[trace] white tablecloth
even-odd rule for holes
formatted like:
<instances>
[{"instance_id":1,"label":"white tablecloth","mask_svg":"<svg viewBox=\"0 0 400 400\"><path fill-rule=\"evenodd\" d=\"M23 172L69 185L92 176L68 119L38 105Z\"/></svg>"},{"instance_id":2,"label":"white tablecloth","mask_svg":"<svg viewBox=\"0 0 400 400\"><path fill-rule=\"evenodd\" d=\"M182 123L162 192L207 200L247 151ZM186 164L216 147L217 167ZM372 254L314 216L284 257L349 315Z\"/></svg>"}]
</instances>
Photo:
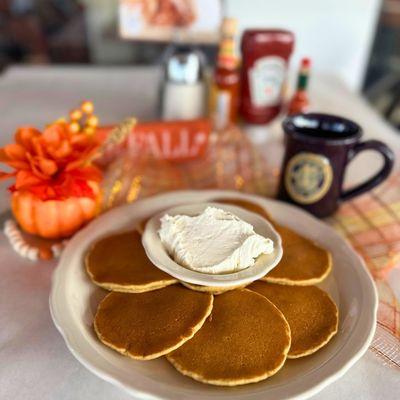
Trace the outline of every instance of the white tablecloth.
<instances>
[{"instance_id":1,"label":"white tablecloth","mask_svg":"<svg viewBox=\"0 0 400 400\"><path fill-rule=\"evenodd\" d=\"M127 399L132 397L98 378L83 367L69 352L53 324L49 313L48 298L55 262L41 262L33 263L17 256L9 246L4 235L0 233L0 399L27 400L90 400ZM149 68L22 68L13 68L0 78L0 145L9 141L16 127L23 124L33 124L39 127L63 114L84 97L93 100L103 123L113 123L133 113L141 119L154 119L157 94L157 70ZM313 398L326 400L341 399L387 400L400 398L400 371L385 366L372 352L368 353L342 378ZM400 142L395 133L357 96L352 94L335 79L325 78L314 78L312 92L313 103L318 105L318 110L341 114L360 122L366 130L366 136L379 138L399 150ZM366 156L355 162L349 174L351 180L357 180L370 173L377 163L373 156ZM279 142L280 130L276 125L267 131L264 127L253 130L249 133L257 143L269 140ZM6 183L2 183L0 201L1 222L6 217L8 206L8 197L5 193Z\"/></svg>"}]
</instances>

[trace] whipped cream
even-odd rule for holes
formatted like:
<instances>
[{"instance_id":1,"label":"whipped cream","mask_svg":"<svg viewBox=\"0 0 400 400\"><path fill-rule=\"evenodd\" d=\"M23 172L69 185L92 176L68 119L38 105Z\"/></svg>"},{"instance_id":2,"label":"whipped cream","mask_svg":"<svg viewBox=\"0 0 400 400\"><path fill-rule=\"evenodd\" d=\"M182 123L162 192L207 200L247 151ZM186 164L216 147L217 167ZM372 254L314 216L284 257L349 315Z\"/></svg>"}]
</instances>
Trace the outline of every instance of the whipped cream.
<instances>
[{"instance_id":1,"label":"whipped cream","mask_svg":"<svg viewBox=\"0 0 400 400\"><path fill-rule=\"evenodd\" d=\"M253 226L234 215L221 209L213 207L207 207L200 215L196 216L179 215L173 216L166 214L161 219L161 227L159 235L164 246L177 263L189 269L205 273L218 274L236 272L252 266L261 254L270 254L273 250L273 241L254 232Z\"/></svg>"}]
</instances>

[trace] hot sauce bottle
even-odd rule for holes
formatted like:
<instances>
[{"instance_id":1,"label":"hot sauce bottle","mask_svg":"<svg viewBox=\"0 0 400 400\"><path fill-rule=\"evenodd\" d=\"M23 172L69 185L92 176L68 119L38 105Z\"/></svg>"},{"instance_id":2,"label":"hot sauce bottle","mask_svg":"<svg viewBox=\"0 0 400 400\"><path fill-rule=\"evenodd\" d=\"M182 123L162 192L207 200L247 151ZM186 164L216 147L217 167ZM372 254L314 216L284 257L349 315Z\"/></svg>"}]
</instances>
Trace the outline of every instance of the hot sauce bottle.
<instances>
[{"instance_id":1,"label":"hot sauce bottle","mask_svg":"<svg viewBox=\"0 0 400 400\"><path fill-rule=\"evenodd\" d=\"M237 122L239 104L240 86L240 78L239 59L236 50L237 20L233 18L224 18L221 31L221 38L218 55L216 68L214 74L211 87L210 112L216 129L220 130L225 128L231 124Z\"/></svg>"},{"instance_id":2,"label":"hot sauce bottle","mask_svg":"<svg viewBox=\"0 0 400 400\"><path fill-rule=\"evenodd\" d=\"M303 58L301 61L296 91L291 100L289 104L288 111L288 115L307 112L309 105L309 99L307 89L309 78L310 67L311 63L309 58Z\"/></svg>"},{"instance_id":3,"label":"hot sauce bottle","mask_svg":"<svg viewBox=\"0 0 400 400\"><path fill-rule=\"evenodd\" d=\"M251 29L245 31L242 38L241 48L242 52L241 97L241 114L247 122L257 124L264 124L269 122L279 114L282 106L282 92L286 78L289 60L294 47L294 34L285 30L275 30Z\"/></svg>"}]
</instances>

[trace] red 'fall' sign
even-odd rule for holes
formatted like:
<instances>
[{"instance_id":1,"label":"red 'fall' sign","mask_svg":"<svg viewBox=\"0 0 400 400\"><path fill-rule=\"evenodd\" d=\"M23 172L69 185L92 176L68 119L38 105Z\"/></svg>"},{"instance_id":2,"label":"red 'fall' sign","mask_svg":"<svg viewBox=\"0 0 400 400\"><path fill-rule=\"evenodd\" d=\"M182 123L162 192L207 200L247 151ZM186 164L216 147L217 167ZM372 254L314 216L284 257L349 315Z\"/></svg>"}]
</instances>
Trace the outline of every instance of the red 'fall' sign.
<instances>
[{"instance_id":1,"label":"red 'fall' sign","mask_svg":"<svg viewBox=\"0 0 400 400\"><path fill-rule=\"evenodd\" d=\"M207 119L195 119L197 120L144 122L136 124L131 134L129 135L125 144L131 154L147 151L151 155L157 159L176 161L183 161L193 159L202 155L205 151L208 145L208 141L211 130L211 122ZM109 133L112 128L101 128L99 135L104 137Z\"/></svg>"}]
</instances>

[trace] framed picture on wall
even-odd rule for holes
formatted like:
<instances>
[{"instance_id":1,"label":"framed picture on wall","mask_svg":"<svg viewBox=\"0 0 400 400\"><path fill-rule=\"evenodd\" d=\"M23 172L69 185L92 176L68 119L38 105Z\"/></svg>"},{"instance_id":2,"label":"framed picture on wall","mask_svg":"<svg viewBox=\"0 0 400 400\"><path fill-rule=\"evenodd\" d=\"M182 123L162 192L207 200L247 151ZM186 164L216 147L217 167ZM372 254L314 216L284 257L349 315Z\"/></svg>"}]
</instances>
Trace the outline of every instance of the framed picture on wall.
<instances>
[{"instance_id":1,"label":"framed picture on wall","mask_svg":"<svg viewBox=\"0 0 400 400\"><path fill-rule=\"evenodd\" d=\"M125 39L155 41L167 42L173 40L178 40L182 42L206 44L218 42L220 22L222 17L222 9L221 0L119 0L119 28L120 36Z\"/></svg>"}]
</instances>

